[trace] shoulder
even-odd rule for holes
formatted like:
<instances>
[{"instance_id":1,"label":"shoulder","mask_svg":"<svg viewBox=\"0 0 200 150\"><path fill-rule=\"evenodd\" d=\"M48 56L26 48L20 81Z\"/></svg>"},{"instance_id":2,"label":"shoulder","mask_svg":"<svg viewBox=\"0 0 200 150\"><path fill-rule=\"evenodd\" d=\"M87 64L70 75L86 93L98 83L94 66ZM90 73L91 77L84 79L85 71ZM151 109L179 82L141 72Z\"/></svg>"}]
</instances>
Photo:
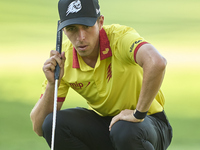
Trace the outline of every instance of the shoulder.
<instances>
[{"instance_id":1,"label":"shoulder","mask_svg":"<svg viewBox=\"0 0 200 150\"><path fill-rule=\"evenodd\" d=\"M125 62L130 63L135 63L134 53L136 53L136 51L142 44L143 43L147 43L147 41L142 37L137 32L134 28L122 25L114 24L112 25L107 25L103 27L108 37L112 51L113 55L114 55L119 59Z\"/></svg>"},{"instance_id":2,"label":"shoulder","mask_svg":"<svg viewBox=\"0 0 200 150\"><path fill-rule=\"evenodd\" d=\"M107 36L118 35L118 36L121 35L121 36L125 34L130 32L135 33L137 33L135 29L131 27L117 24L112 24L110 25L104 25L103 27L105 31L107 34Z\"/></svg>"},{"instance_id":3,"label":"shoulder","mask_svg":"<svg viewBox=\"0 0 200 150\"><path fill-rule=\"evenodd\" d=\"M104 29L106 33L109 40L111 46L116 46L116 44L123 44L123 43L127 44L127 42L133 41L137 41L141 39L142 38L139 34L134 28L127 26L117 24L113 24L111 25L107 25L103 26Z\"/></svg>"}]
</instances>

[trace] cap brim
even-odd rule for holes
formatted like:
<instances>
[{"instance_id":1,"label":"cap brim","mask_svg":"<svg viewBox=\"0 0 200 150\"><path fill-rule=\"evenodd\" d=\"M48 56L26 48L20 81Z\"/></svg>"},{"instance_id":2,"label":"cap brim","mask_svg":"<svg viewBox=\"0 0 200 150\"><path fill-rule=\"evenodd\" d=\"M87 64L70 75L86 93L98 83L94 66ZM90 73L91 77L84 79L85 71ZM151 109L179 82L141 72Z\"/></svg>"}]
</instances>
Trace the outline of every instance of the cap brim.
<instances>
[{"instance_id":1,"label":"cap brim","mask_svg":"<svg viewBox=\"0 0 200 150\"><path fill-rule=\"evenodd\" d=\"M66 20L60 23L59 28L58 26L58 31L69 25L76 24L88 26L94 26L95 22L96 24L97 18L82 17L80 18L75 18Z\"/></svg>"}]
</instances>

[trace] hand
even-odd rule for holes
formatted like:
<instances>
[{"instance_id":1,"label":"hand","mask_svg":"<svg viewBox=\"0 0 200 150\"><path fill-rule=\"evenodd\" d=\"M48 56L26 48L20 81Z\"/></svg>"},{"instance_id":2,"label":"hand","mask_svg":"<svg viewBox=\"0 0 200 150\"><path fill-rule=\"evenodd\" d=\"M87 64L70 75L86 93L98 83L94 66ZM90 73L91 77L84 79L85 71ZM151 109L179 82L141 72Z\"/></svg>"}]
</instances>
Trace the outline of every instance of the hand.
<instances>
[{"instance_id":1,"label":"hand","mask_svg":"<svg viewBox=\"0 0 200 150\"><path fill-rule=\"evenodd\" d=\"M120 120L123 120L131 122L142 122L145 120L143 119L136 119L133 114L135 113L135 110L124 109L126 110L122 110L119 114L112 118L109 128L109 131L111 131L111 129L114 123L115 123Z\"/></svg>"},{"instance_id":2,"label":"hand","mask_svg":"<svg viewBox=\"0 0 200 150\"><path fill-rule=\"evenodd\" d=\"M58 52L54 50L53 49L50 53L50 58L45 61L47 62L45 62L43 67L43 71L48 81L48 83L53 84L55 83L54 75L56 64L57 66L57 62L60 67L60 75L59 80L63 77L64 73L64 65L66 58L65 59L65 54L63 51L61 54Z\"/></svg>"}]
</instances>

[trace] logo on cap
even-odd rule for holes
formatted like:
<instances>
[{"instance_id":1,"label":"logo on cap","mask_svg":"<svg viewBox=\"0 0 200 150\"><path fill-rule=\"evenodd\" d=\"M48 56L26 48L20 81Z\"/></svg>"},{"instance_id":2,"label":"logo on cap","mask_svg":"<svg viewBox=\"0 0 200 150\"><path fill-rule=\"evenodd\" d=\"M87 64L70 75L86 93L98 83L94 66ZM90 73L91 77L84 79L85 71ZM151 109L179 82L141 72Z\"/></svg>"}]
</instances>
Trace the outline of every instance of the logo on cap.
<instances>
[{"instance_id":1,"label":"logo on cap","mask_svg":"<svg viewBox=\"0 0 200 150\"><path fill-rule=\"evenodd\" d=\"M80 0L76 0L72 2L71 2L69 6L68 5L68 10L66 12L66 16L67 16L71 13L75 13L79 12L82 8L81 1Z\"/></svg>"}]
</instances>

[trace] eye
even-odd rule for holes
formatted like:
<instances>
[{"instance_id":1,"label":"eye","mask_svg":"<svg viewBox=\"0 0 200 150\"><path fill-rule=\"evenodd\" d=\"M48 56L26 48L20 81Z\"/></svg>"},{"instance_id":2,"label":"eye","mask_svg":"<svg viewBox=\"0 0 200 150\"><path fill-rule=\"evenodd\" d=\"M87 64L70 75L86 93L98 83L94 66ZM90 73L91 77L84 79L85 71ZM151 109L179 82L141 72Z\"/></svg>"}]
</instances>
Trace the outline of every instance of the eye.
<instances>
[{"instance_id":1,"label":"eye","mask_svg":"<svg viewBox=\"0 0 200 150\"><path fill-rule=\"evenodd\" d=\"M85 29L87 29L91 26L84 26Z\"/></svg>"},{"instance_id":2,"label":"eye","mask_svg":"<svg viewBox=\"0 0 200 150\"><path fill-rule=\"evenodd\" d=\"M71 31L75 30L75 27L71 27L66 30Z\"/></svg>"},{"instance_id":3,"label":"eye","mask_svg":"<svg viewBox=\"0 0 200 150\"><path fill-rule=\"evenodd\" d=\"M77 28L73 26L69 26L65 28L67 31L73 31Z\"/></svg>"}]
</instances>

